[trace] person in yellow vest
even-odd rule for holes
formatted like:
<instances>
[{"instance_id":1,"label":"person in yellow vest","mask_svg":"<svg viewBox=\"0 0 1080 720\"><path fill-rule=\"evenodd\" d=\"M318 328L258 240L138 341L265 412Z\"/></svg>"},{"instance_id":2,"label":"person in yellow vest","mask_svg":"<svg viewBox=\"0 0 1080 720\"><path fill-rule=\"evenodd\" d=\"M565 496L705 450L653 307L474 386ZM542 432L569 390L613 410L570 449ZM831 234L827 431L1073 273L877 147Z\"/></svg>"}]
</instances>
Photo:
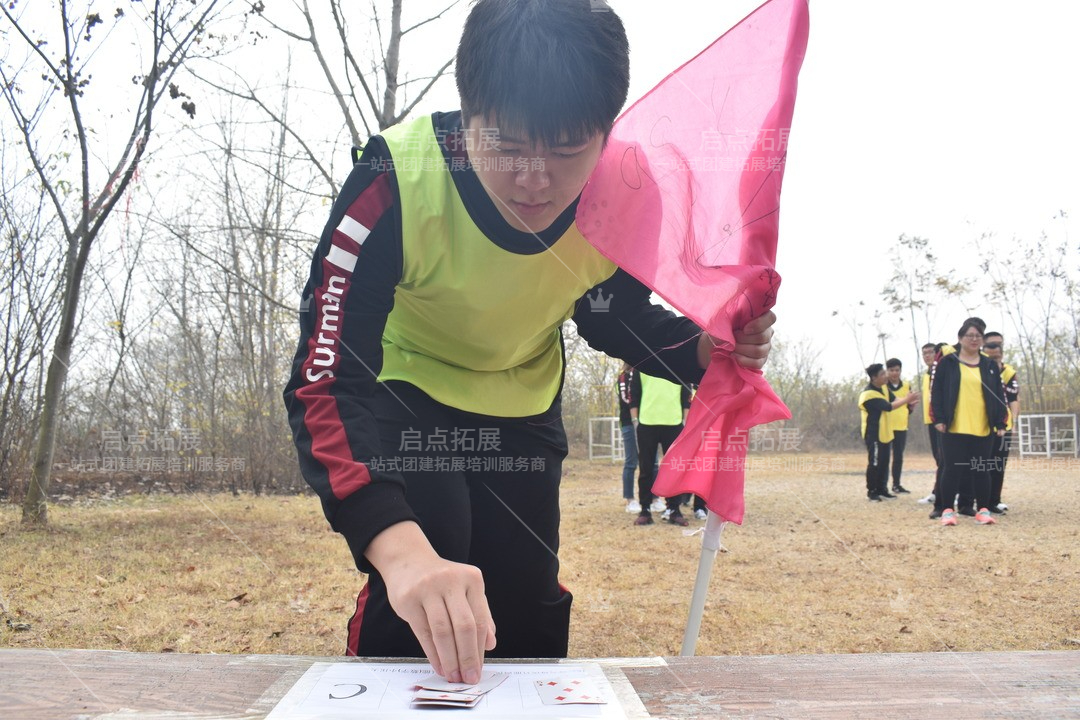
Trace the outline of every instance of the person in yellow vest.
<instances>
[{"instance_id":1,"label":"person in yellow vest","mask_svg":"<svg viewBox=\"0 0 1080 720\"><path fill-rule=\"evenodd\" d=\"M893 439L891 445L891 462L892 492L896 494L909 494L910 491L904 488L901 483L901 476L909 422L909 417L913 411L917 400L905 404L889 412L889 424L893 433ZM895 399L905 399L912 394L910 383L902 379L902 362L896 358L891 358L886 361L887 386Z\"/></svg>"},{"instance_id":2,"label":"person in yellow vest","mask_svg":"<svg viewBox=\"0 0 1080 720\"><path fill-rule=\"evenodd\" d=\"M943 470L940 491L935 502L935 513L939 513L942 525L955 525L957 521L952 502L965 482L972 487L977 509L975 516L976 522L983 525L994 524L994 519L988 508L990 497L990 480L987 468L992 452L992 438L1004 436L1008 412L999 368L996 363L981 353L984 332L969 319L958 330L959 342L955 352L944 353L935 364L931 381L931 414L942 440ZM960 503L966 507L967 502L962 495Z\"/></svg>"},{"instance_id":3,"label":"person in yellow vest","mask_svg":"<svg viewBox=\"0 0 1080 720\"><path fill-rule=\"evenodd\" d=\"M650 506L653 495L652 488L657 472L656 460L658 448L666 453L683 428L691 397L691 389L687 386L639 372L634 374L630 405L630 414L635 427L638 451L638 501L640 509L634 525L646 525L653 524ZM680 508L680 496L666 498L667 509L666 518L669 523L682 526L689 525Z\"/></svg>"},{"instance_id":4,"label":"person in yellow vest","mask_svg":"<svg viewBox=\"0 0 1080 720\"><path fill-rule=\"evenodd\" d=\"M455 61L461 111L437 112L385 129L366 143L341 189L314 254L301 305L300 336L284 398L302 475L318 495L330 526L344 536L358 569L368 576L348 626L348 655L426 657L447 680L477 682L486 654L502 657L565 657L572 595L559 583L559 485L567 444L559 399L565 371L561 327L570 318L589 345L655 376L686 383L700 382L715 342L692 322L650 302L650 290L597 252L574 226L576 205L628 93L629 49L621 20L607 5L588 0L477 0L468 14ZM732 357L745 367L760 368L768 357L775 315L766 311L736 331Z\"/></svg>"},{"instance_id":5,"label":"person in yellow vest","mask_svg":"<svg viewBox=\"0 0 1080 720\"><path fill-rule=\"evenodd\" d=\"M931 450L935 463L935 480L931 493L917 501L921 504L934 504L936 496L939 492L941 469L940 439L931 417L930 407L931 383L932 368L936 357L945 343L927 343L922 346L921 351L926 371L922 374L921 381L922 414L923 422L927 428Z\"/></svg>"},{"instance_id":6,"label":"person in yellow vest","mask_svg":"<svg viewBox=\"0 0 1080 720\"><path fill-rule=\"evenodd\" d=\"M1001 378L1004 385L1005 395L1009 410L1009 415L1004 436L995 441L990 473L991 485L990 512L1000 514L1008 511L1008 505L1002 502L1001 496L1007 462L1013 439L1013 428L1019 415L1019 382L1015 368L1004 361L1003 334L993 331L989 331L984 334L983 353L996 362L1001 370Z\"/></svg>"},{"instance_id":7,"label":"person in yellow vest","mask_svg":"<svg viewBox=\"0 0 1080 720\"><path fill-rule=\"evenodd\" d=\"M886 498L896 498L888 490L889 455L893 434L889 421L889 415L891 411L913 402L917 399L917 395L899 399L895 398L887 387L887 374L883 364L875 363L865 368L870 381L860 394L858 401L861 417L861 433L866 445L868 456L866 475L867 496L870 501L879 502Z\"/></svg>"}]
</instances>

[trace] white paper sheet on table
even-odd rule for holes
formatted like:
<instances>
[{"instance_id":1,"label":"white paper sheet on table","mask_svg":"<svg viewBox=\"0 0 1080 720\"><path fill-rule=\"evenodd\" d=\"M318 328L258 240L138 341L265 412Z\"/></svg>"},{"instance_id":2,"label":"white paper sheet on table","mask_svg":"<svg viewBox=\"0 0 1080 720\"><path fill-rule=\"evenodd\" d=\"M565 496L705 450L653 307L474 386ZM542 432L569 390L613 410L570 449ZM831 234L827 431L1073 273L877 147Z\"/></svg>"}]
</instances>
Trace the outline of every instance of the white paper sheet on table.
<instances>
[{"instance_id":1,"label":"white paper sheet on table","mask_svg":"<svg viewBox=\"0 0 1080 720\"><path fill-rule=\"evenodd\" d=\"M626 717L616 694L600 666L593 663L558 664L488 664L486 668L508 673L509 677L472 708L410 708L416 681L432 672L432 667L425 663L317 663L298 680L267 717L271 720L314 718L327 720L363 718L373 720L405 720L442 714L473 718L595 718L599 720L620 720ZM539 678L583 677L593 681L608 702L602 705L544 705L533 685Z\"/></svg>"}]
</instances>

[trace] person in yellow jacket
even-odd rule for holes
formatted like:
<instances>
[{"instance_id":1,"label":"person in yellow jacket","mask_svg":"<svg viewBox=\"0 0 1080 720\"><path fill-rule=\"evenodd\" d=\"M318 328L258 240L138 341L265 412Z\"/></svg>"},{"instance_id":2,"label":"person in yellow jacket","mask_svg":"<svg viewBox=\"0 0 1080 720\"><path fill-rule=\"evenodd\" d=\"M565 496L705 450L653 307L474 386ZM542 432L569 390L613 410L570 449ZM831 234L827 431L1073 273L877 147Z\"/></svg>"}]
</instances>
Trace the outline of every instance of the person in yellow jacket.
<instances>
[{"instance_id":1,"label":"person in yellow jacket","mask_svg":"<svg viewBox=\"0 0 1080 720\"><path fill-rule=\"evenodd\" d=\"M893 433L893 438L891 450L891 461L892 493L897 494L909 494L910 491L904 488L901 483L901 477L910 415L914 412L914 403L910 402L889 412L889 423ZM886 361L887 387L896 399L908 398L912 391L910 383L902 379L902 362L897 358L891 358Z\"/></svg>"},{"instance_id":2,"label":"person in yellow jacket","mask_svg":"<svg viewBox=\"0 0 1080 720\"><path fill-rule=\"evenodd\" d=\"M996 362L981 353L983 330L970 319L961 326L957 335L959 342L952 353L943 353L935 364L931 384L931 413L937 429L942 435L943 470L940 491L936 499L935 510L943 525L956 525L956 512L964 514L970 500L966 499L964 488L971 488L977 510L974 514L976 522L984 526L996 523L988 509L992 485L986 467L991 456L994 437L1004 437L1008 413L1000 370ZM960 493L959 510L953 510L953 500Z\"/></svg>"},{"instance_id":3,"label":"person in yellow jacket","mask_svg":"<svg viewBox=\"0 0 1080 720\"><path fill-rule=\"evenodd\" d=\"M896 498L888 490L888 475L890 446L893 438L893 433L889 423L889 413L893 410L918 400L918 394L909 394L906 398L896 399L887 387L887 374L883 365L878 362L865 368L870 381L859 396L858 404L861 414L861 432L867 448L868 460L866 475L867 498L871 501L878 502L885 498Z\"/></svg>"}]
</instances>

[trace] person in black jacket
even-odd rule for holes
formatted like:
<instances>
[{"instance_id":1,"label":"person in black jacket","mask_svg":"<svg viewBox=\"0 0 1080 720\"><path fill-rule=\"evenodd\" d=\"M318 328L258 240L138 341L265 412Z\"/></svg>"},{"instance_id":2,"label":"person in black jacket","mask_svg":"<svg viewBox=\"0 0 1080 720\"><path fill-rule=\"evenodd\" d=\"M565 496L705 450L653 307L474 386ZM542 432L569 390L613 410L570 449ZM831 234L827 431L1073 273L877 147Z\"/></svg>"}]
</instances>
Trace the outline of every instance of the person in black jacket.
<instances>
[{"instance_id":1,"label":"person in black jacket","mask_svg":"<svg viewBox=\"0 0 1080 720\"><path fill-rule=\"evenodd\" d=\"M634 481L638 463L636 437L636 432L630 411L632 394L631 389L633 385L636 373L632 366L624 362L617 381L617 393L620 415L620 427L623 440L624 454L624 461L622 479L622 491L627 513L638 513L642 509L634 496Z\"/></svg>"},{"instance_id":2,"label":"person in black jacket","mask_svg":"<svg viewBox=\"0 0 1080 720\"><path fill-rule=\"evenodd\" d=\"M934 366L931 384L931 412L935 427L940 434L943 472L940 489L931 518L940 517L943 525L956 525L956 516L951 503L966 480L973 485L977 508L976 521L982 524L993 524L994 520L988 509L991 498L991 490L988 464L992 455L992 438L1004 436L1007 419L1007 406L999 365L980 352L983 339L982 329L969 319L959 328L957 351L942 355Z\"/></svg>"},{"instance_id":3,"label":"person in black jacket","mask_svg":"<svg viewBox=\"0 0 1080 720\"><path fill-rule=\"evenodd\" d=\"M1013 436L1013 428L1019 415L1019 397L1020 389L1016 369L1011 365L1004 362L1003 345L1003 335L998 332L985 332L984 337L983 353L996 362L1001 370L1005 393L1009 409L1009 418L1006 428L1006 435L993 443L994 455L990 470L991 484L991 504L989 508L991 513L1000 514L1007 511L1008 506L1001 501L1004 477Z\"/></svg>"},{"instance_id":4,"label":"person in black jacket","mask_svg":"<svg viewBox=\"0 0 1080 720\"><path fill-rule=\"evenodd\" d=\"M566 657L572 596L559 581L559 490L567 444L560 399L565 367L561 328L570 317L588 345L658 376L685 383L700 382L715 342L694 323L650 302L651 290L591 247L575 225L575 207L627 95L629 63L626 35L616 14L584 0L477 0L466 19L455 66L462 110L417 117L381 131L367 142L335 202L313 258L301 305L299 340L284 398L303 477L317 493L330 526L345 537L357 568L368 576L349 624L346 654L373 657L427 657L438 674L453 682L478 682L485 657ZM765 311L734 332L733 360L758 370L768 357L775 314Z\"/></svg>"}]
</instances>

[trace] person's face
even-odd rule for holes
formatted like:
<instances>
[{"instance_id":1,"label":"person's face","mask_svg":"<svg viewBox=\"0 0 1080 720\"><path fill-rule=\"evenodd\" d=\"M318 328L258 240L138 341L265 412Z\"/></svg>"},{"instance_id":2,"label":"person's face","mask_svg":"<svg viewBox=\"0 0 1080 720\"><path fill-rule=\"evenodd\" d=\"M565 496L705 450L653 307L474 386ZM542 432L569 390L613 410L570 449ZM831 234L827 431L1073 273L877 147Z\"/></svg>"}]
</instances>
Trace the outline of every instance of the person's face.
<instances>
[{"instance_id":1,"label":"person's face","mask_svg":"<svg viewBox=\"0 0 1080 720\"><path fill-rule=\"evenodd\" d=\"M884 386L888 377L886 370L882 368L872 379L872 383L875 387L880 388Z\"/></svg>"},{"instance_id":2,"label":"person's face","mask_svg":"<svg viewBox=\"0 0 1080 720\"><path fill-rule=\"evenodd\" d=\"M924 363L928 367L932 365L934 360L935 354L934 348L932 347L924 348L922 350L922 356Z\"/></svg>"},{"instance_id":3,"label":"person's face","mask_svg":"<svg viewBox=\"0 0 1080 720\"><path fill-rule=\"evenodd\" d=\"M962 348L971 352L977 353L981 350L983 338L982 333L977 329L972 327L965 331L965 333L959 337L960 343Z\"/></svg>"},{"instance_id":4,"label":"person's face","mask_svg":"<svg viewBox=\"0 0 1080 720\"><path fill-rule=\"evenodd\" d=\"M902 369L900 366L886 368L886 373L888 382L894 385L899 384L901 376Z\"/></svg>"},{"instance_id":5,"label":"person's face","mask_svg":"<svg viewBox=\"0 0 1080 720\"><path fill-rule=\"evenodd\" d=\"M565 144L548 147L507 130L500 132L492 121L475 115L467 122L468 152L472 167L489 196L505 220L516 229L528 232L539 232L549 227L580 193L599 160L604 138L600 132L583 140L570 140Z\"/></svg>"},{"instance_id":6,"label":"person's face","mask_svg":"<svg viewBox=\"0 0 1080 720\"><path fill-rule=\"evenodd\" d=\"M1000 362L1003 358L1003 342L1001 337L991 335L984 339L983 352L992 359Z\"/></svg>"}]
</instances>

